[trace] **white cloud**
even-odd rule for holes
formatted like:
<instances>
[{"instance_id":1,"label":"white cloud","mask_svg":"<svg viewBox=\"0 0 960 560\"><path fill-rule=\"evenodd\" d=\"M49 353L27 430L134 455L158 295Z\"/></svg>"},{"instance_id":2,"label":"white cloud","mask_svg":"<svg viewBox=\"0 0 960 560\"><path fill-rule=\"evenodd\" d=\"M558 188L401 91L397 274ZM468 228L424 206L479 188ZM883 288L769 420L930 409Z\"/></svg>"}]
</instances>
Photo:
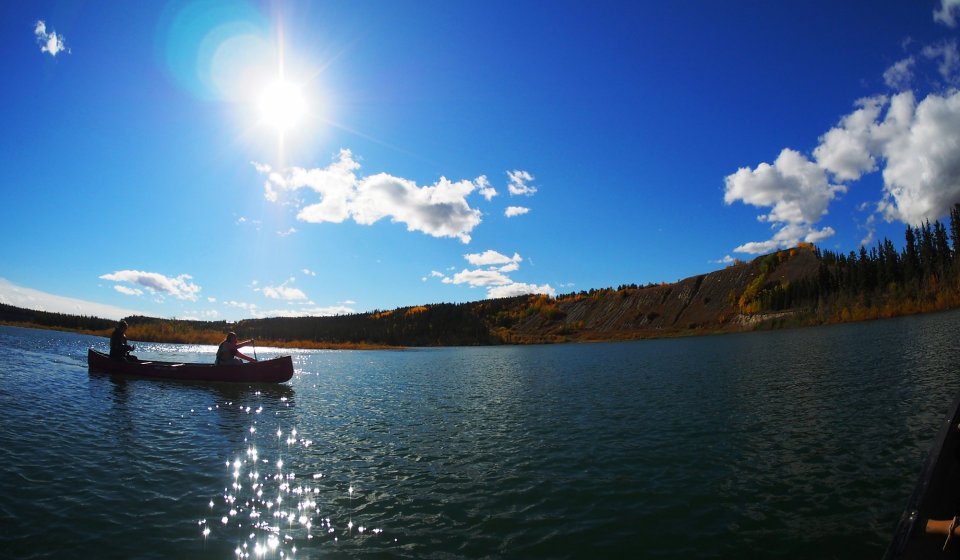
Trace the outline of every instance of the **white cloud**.
<instances>
[{"instance_id":1,"label":"white cloud","mask_svg":"<svg viewBox=\"0 0 960 560\"><path fill-rule=\"evenodd\" d=\"M227 300L222 303L227 306L241 309L251 313L256 313L257 305L253 303L241 302L233 300Z\"/></svg>"},{"instance_id":2,"label":"white cloud","mask_svg":"<svg viewBox=\"0 0 960 560\"><path fill-rule=\"evenodd\" d=\"M823 169L798 152L784 148L773 164L761 163L756 169L742 168L725 179L725 203L730 204L738 201L758 207L771 209L769 213L758 218L762 221L769 222L779 230L772 239L764 242L752 242L740 246L734 251L754 253L768 251L778 247L789 247L800 241L832 233L832 229L815 230L812 226L826 214L829 203L839 194L847 190L844 186L831 184Z\"/></svg>"},{"instance_id":3,"label":"white cloud","mask_svg":"<svg viewBox=\"0 0 960 560\"><path fill-rule=\"evenodd\" d=\"M508 257L494 250L488 250L481 253L473 253L463 255L465 260L475 266L504 265L510 263L518 263L523 261L522 257L516 252L512 257Z\"/></svg>"},{"instance_id":4,"label":"white cloud","mask_svg":"<svg viewBox=\"0 0 960 560\"><path fill-rule=\"evenodd\" d=\"M513 217L526 214L531 210L527 207L513 206L506 207L505 214L506 217Z\"/></svg>"},{"instance_id":5,"label":"white cloud","mask_svg":"<svg viewBox=\"0 0 960 560\"><path fill-rule=\"evenodd\" d=\"M743 168L726 178L725 201L728 205L738 201L759 207L771 207L770 213L763 217L762 221L794 223L812 223L818 220L826 213L828 204L838 193L845 191L845 187L831 184L827 179L825 171L795 150L783 149L773 165L762 163L755 169Z\"/></svg>"},{"instance_id":6,"label":"white cloud","mask_svg":"<svg viewBox=\"0 0 960 560\"><path fill-rule=\"evenodd\" d=\"M489 202L494 197L498 195L498 193L495 188L491 186L486 176L479 176L475 181L478 193L482 196Z\"/></svg>"},{"instance_id":7,"label":"white cloud","mask_svg":"<svg viewBox=\"0 0 960 560\"><path fill-rule=\"evenodd\" d=\"M254 318L283 317L323 317L352 314L357 312L352 308L341 305L321 307L306 307L291 309L286 309L280 308L253 312Z\"/></svg>"},{"instance_id":8,"label":"white cloud","mask_svg":"<svg viewBox=\"0 0 960 560\"><path fill-rule=\"evenodd\" d=\"M836 197L847 190L846 182L858 181L866 174L880 171L883 179L882 194L871 203L877 213L866 217L864 241L872 241L875 229L872 221L881 214L888 222L898 220L913 225L942 218L960 198L960 148L960 52L957 39L922 48L923 57L910 57L896 63L883 74L887 85L903 90L913 80L915 67L924 67L917 75L928 75L926 67L934 63L944 81L933 85L941 88L941 92L928 94L918 103L916 93L908 89L892 96L879 95L855 101L855 109L819 138L819 143L813 151L814 163L798 152L785 148L773 165L762 163L754 169L744 168L727 177L724 200L728 204L738 201L772 210L759 220L772 223L776 231L769 240L746 243L734 250L754 253L767 251L802 240L816 242L835 234L831 227L815 227ZM942 2L937 19L953 27L960 0Z\"/></svg>"},{"instance_id":9,"label":"white cloud","mask_svg":"<svg viewBox=\"0 0 960 560\"><path fill-rule=\"evenodd\" d=\"M469 181L452 182L443 177L434 186L418 187L414 182L381 173L364 179L360 184L352 209L354 221L361 224L372 224L384 217L390 217L393 221L405 223L409 231L421 231L435 237L455 237L468 244L471 238L469 232L481 222L480 212L470 207L465 198L474 190L474 185Z\"/></svg>"},{"instance_id":10,"label":"white cloud","mask_svg":"<svg viewBox=\"0 0 960 560\"><path fill-rule=\"evenodd\" d=\"M892 89L899 91L908 89L913 79L913 68L915 61L914 57L909 57L899 61L893 65L884 72L883 77L885 84Z\"/></svg>"},{"instance_id":11,"label":"white cloud","mask_svg":"<svg viewBox=\"0 0 960 560\"><path fill-rule=\"evenodd\" d=\"M751 254L762 254L774 251L779 248L787 248L796 246L800 242L816 243L835 235L835 230L829 226L818 230L806 224L787 224L781 226L771 239L763 242L750 242L735 248L734 251Z\"/></svg>"},{"instance_id":12,"label":"white cloud","mask_svg":"<svg viewBox=\"0 0 960 560\"><path fill-rule=\"evenodd\" d=\"M282 193L308 189L319 195L320 201L302 206L297 216L299 220L310 223L341 223L349 218L360 224L369 225L385 218L405 224L409 231L419 231L435 237L453 237L467 244L471 238L470 233L481 221L481 213L470 206L466 199L474 190L490 188L485 176L473 181L465 180L454 182L443 177L431 186L419 186L413 181L383 173L359 178L356 173L360 166L354 159L350 150L342 149L334 162L326 168L314 169L291 168L282 173L272 171L268 165L254 163L255 170L268 176L265 185L265 197L272 202L278 202Z\"/></svg>"},{"instance_id":13,"label":"white cloud","mask_svg":"<svg viewBox=\"0 0 960 560\"><path fill-rule=\"evenodd\" d=\"M104 318L117 320L134 315L146 315L141 311L128 309L51 294L42 291L24 287L14 284L3 278L0 278L0 303L33 310Z\"/></svg>"},{"instance_id":14,"label":"white cloud","mask_svg":"<svg viewBox=\"0 0 960 560\"><path fill-rule=\"evenodd\" d=\"M278 286L266 286L262 288L255 288L255 291L260 291L265 296L271 299L277 299L289 302L296 301L304 301L309 299L305 293L299 289L287 285L295 281L295 277L290 279Z\"/></svg>"},{"instance_id":15,"label":"white cloud","mask_svg":"<svg viewBox=\"0 0 960 560\"><path fill-rule=\"evenodd\" d=\"M262 293L267 297L273 299L279 299L287 301L293 301L306 300L307 297L303 291L297 288L282 286L267 286L262 289Z\"/></svg>"},{"instance_id":16,"label":"white cloud","mask_svg":"<svg viewBox=\"0 0 960 560\"><path fill-rule=\"evenodd\" d=\"M556 295L556 290L548 284L540 285L521 283L514 283L506 285L490 288L487 295L488 299L503 298L511 297L530 294L544 294L552 297Z\"/></svg>"},{"instance_id":17,"label":"white cloud","mask_svg":"<svg viewBox=\"0 0 960 560\"><path fill-rule=\"evenodd\" d=\"M883 154L887 162L883 172L885 195L881 208L888 220L896 219L915 225L927 219L932 220L944 216L960 197L960 94L956 91L946 97L932 94L915 106L913 94L902 94L893 100L885 122L877 127L878 134L886 136L883 146Z\"/></svg>"},{"instance_id":18,"label":"white cloud","mask_svg":"<svg viewBox=\"0 0 960 560\"><path fill-rule=\"evenodd\" d=\"M928 59L935 60L939 60L938 67L938 71L941 76L947 83L956 84L960 67L960 53L958 50L957 42L955 39L951 41L945 41L939 44L925 47L922 52Z\"/></svg>"},{"instance_id":19,"label":"white cloud","mask_svg":"<svg viewBox=\"0 0 960 560\"><path fill-rule=\"evenodd\" d=\"M127 295L135 296L139 296L143 295L143 291L139 289L134 288L130 288L126 286L122 285L114 285L114 289L118 292Z\"/></svg>"},{"instance_id":20,"label":"white cloud","mask_svg":"<svg viewBox=\"0 0 960 560\"><path fill-rule=\"evenodd\" d=\"M54 57L61 52L71 53L70 49L66 47L63 36L58 34L54 31L47 33L45 21L40 20L35 23L34 34L36 39L40 47L41 52L49 54Z\"/></svg>"},{"instance_id":21,"label":"white cloud","mask_svg":"<svg viewBox=\"0 0 960 560\"><path fill-rule=\"evenodd\" d=\"M834 174L836 178L843 181L859 179L865 172L875 171L877 167L875 156L876 150L876 142L873 137L876 121L888 99L884 95L861 99L855 103L858 109L842 118L839 124L820 137L820 145L812 152L820 167Z\"/></svg>"},{"instance_id":22,"label":"white cloud","mask_svg":"<svg viewBox=\"0 0 960 560\"><path fill-rule=\"evenodd\" d=\"M159 273L130 270L123 270L102 275L98 278L111 281L137 285L147 289L152 294L168 295L182 300L197 301L201 287L191 282L192 277L186 274L182 274L174 278L168 277ZM128 289L127 294L139 291L134 289ZM141 292L134 295L140 295Z\"/></svg>"},{"instance_id":23,"label":"white cloud","mask_svg":"<svg viewBox=\"0 0 960 560\"><path fill-rule=\"evenodd\" d=\"M549 284L539 285L516 282L505 274L517 271L524 259L516 252L510 257L493 250L487 250L481 253L471 253L463 255L470 264L479 268L471 269L464 269L452 276L447 276L435 270L430 273L430 278L440 278L443 283L457 285L466 284L472 288L477 287L487 288L487 298L497 298L536 293L540 293L554 296L556 292ZM427 281L428 277L424 276L422 280Z\"/></svg>"},{"instance_id":24,"label":"white cloud","mask_svg":"<svg viewBox=\"0 0 960 560\"><path fill-rule=\"evenodd\" d=\"M277 231L278 236L283 237L285 237L293 234L297 232L298 231L294 228L292 227L284 231Z\"/></svg>"},{"instance_id":25,"label":"white cloud","mask_svg":"<svg viewBox=\"0 0 960 560\"><path fill-rule=\"evenodd\" d=\"M840 125L821 137L821 143L814 152L821 166L843 180L857 180L865 173L875 171L881 166L884 185L884 195L878 206L888 221L900 220L913 225L943 217L960 197L960 112L960 91L946 95L930 94L918 104L912 92L903 92L891 98L879 97L860 103L861 107L841 120ZM886 112L881 121L881 113L884 108Z\"/></svg>"},{"instance_id":26,"label":"white cloud","mask_svg":"<svg viewBox=\"0 0 960 560\"><path fill-rule=\"evenodd\" d=\"M306 268L305 267L302 271L304 275L316 277L316 272Z\"/></svg>"},{"instance_id":27,"label":"white cloud","mask_svg":"<svg viewBox=\"0 0 960 560\"><path fill-rule=\"evenodd\" d=\"M527 184L535 178L529 172L521 170L507 171L510 181L508 185L508 190L510 194L514 196L521 195L531 196L537 192L537 188Z\"/></svg>"},{"instance_id":28,"label":"white cloud","mask_svg":"<svg viewBox=\"0 0 960 560\"><path fill-rule=\"evenodd\" d=\"M443 283L451 283L456 285L465 283L473 287L478 287L496 285L506 285L512 282L509 278L499 271L491 269L477 269L471 270L465 269L457 273L451 278L444 278Z\"/></svg>"},{"instance_id":29,"label":"white cloud","mask_svg":"<svg viewBox=\"0 0 960 560\"><path fill-rule=\"evenodd\" d=\"M956 12L960 11L960 0L942 0L939 8L934 10L933 16L935 21L942 23L952 28L957 26Z\"/></svg>"}]
</instances>

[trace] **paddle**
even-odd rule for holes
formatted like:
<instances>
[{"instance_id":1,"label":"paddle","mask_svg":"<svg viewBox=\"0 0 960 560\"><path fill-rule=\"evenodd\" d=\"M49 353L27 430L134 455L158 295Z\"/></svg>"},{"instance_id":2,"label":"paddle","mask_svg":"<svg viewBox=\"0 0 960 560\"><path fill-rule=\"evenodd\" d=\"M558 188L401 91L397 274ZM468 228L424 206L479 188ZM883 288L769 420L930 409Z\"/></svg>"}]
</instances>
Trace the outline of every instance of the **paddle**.
<instances>
[{"instance_id":1,"label":"paddle","mask_svg":"<svg viewBox=\"0 0 960 560\"><path fill-rule=\"evenodd\" d=\"M255 355L254 358L255 361L259 361L258 360L256 352L255 342L251 339L251 344L253 348L254 354Z\"/></svg>"},{"instance_id":2,"label":"paddle","mask_svg":"<svg viewBox=\"0 0 960 560\"><path fill-rule=\"evenodd\" d=\"M942 520L928 519L925 529L927 534L934 534L947 535L943 547L944 552L952 538L957 534L957 530L960 529L960 515L952 519Z\"/></svg>"}]
</instances>

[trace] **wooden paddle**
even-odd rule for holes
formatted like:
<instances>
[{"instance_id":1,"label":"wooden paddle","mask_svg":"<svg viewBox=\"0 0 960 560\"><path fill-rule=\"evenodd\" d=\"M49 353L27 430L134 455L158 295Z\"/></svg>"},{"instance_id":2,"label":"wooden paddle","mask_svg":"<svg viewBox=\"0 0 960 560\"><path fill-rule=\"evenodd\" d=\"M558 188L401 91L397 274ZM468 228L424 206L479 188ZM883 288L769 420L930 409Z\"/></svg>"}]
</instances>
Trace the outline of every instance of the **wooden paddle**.
<instances>
[{"instance_id":1,"label":"wooden paddle","mask_svg":"<svg viewBox=\"0 0 960 560\"><path fill-rule=\"evenodd\" d=\"M943 548L945 551L951 539L955 536L960 536L960 515L951 519L942 520L928 519L926 524L925 531L928 534L932 534L947 535Z\"/></svg>"}]
</instances>

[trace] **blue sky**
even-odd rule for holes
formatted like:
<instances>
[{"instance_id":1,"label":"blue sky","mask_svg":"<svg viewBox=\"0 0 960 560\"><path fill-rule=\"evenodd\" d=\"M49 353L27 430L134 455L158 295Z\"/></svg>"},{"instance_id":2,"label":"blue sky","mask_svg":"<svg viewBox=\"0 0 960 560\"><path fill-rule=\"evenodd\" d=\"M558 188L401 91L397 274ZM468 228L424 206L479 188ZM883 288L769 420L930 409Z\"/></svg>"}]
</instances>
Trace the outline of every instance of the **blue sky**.
<instances>
[{"instance_id":1,"label":"blue sky","mask_svg":"<svg viewBox=\"0 0 960 560\"><path fill-rule=\"evenodd\" d=\"M25 307L116 318L129 314L231 321L251 317L336 314L536 292L558 294L630 283L671 282L806 240L844 253L887 236L900 245L904 224L942 218L960 197L960 61L957 48L960 0L760 2L366 1L206 2L5 2L0 5L0 183L0 301Z\"/></svg>"}]
</instances>

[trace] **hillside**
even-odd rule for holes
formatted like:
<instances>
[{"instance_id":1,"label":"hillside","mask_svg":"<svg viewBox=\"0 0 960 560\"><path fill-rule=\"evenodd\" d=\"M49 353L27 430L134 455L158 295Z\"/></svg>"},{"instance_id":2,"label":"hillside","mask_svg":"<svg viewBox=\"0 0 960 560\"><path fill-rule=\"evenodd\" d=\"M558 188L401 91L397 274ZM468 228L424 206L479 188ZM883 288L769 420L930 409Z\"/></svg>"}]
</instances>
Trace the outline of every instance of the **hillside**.
<instances>
[{"instance_id":1,"label":"hillside","mask_svg":"<svg viewBox=\"0 0 960 560\"><path fill-rule=\"evenodd\" d=\"M870 250L861 246L859 253L836 254L805 244L674 283L583 291L553 297L533 295L458 304L442 303L343 316L255 319L235 323L127 317L131 340L215 344L231 329L242 338L254 338L261 344L309 348L365 348L413 346L483 345L614 340L692 335L865 320L960 307L960 203L952 211L949 229L939 222L906 229L904 248L898 252L886 238ZM0 304L0 323L109 334L111 321L27 310Z\"/></svg>"},{"instance_id":2,"label":"hillside","mask_svg":"<svg viewBox=\"0 0 960 560\"><path fill-rule=\"evenodd\" d=\"M888 295L857 293L852 314L847 304L851 298L838 289L823 294L849 274L850 261L826 263L836 256L823 257L813 246L803 246L669 284L625 286L567 294L553 298L537 295L455 304L436 304L344 316L256 319L232 323L128 317L132 340L216 344L229 329L264 344L311 348L360 348L402 346L477 345L618 340L706 334L877 318L957 306L958 299L930 293L927 304L911 299L891 310ZM109 335L111 321L32 311L0 304L0 322ZM863 304L871 299L885 304L881 307Z\"/></svg>"},{"instance_id":3,"label":"hillside","mask_svg":"<svg viewBox=\"0 0 960 560\"><path fill-rule=\"evenodd\" d=\"M779 286L792 285L815 280L819 273L821 260L811 248L806 247L767 256L711 273L688 278L672 284L662 284L645 287L623 287L562 296L554 300L532 295L527 302L530 310L515 322L496 331L507 341L577 341L643 338L744 330L802 313L803 309L745 312L740 302L752 287L756 295L768 292Z\"/></svg>"}]
</instances>

